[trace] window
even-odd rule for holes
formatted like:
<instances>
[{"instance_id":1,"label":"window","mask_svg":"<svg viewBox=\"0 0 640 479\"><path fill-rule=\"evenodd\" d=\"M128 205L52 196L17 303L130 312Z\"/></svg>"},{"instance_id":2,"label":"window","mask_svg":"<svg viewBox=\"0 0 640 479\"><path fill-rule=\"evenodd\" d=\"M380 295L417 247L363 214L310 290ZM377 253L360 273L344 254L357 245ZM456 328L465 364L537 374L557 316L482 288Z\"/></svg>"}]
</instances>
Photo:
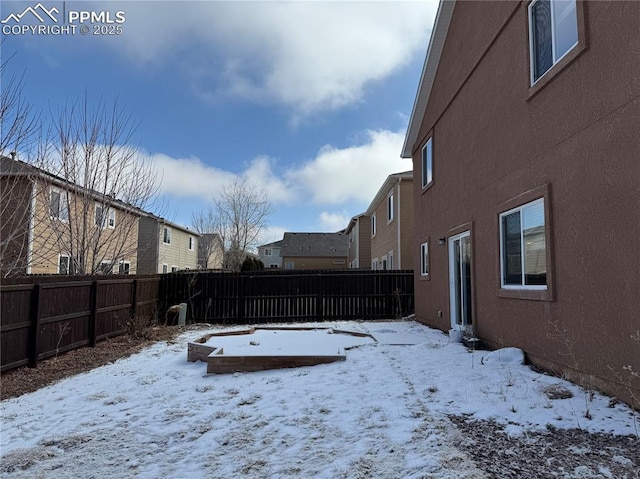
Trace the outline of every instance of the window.
<instances>
[{"instance_id":1,"label":"window","mask_svg":"<svg viewBox=\"0 0 640 479\"><path fill-rule=\"evenodd\" d=\"M393 251L390 251L388 254L388 261L389 269L392 270L394 269L393 258Z\"/></svg>"},{"instance_id":2,"label":"window","mask_svg":"<svg viewBox=\"0 0 640 479\"><path fill-rule=\"evenodd\" d=\"M194 238L191 236L189 236L189 250L192 251L193 251L194 247Z\"/></svg>"},{"instance_id":3,"label":"window","mask_svg":"<svg viewBox=\"0 0 640 479\"><path fill-rule=\"evenodd\" d=\"M578 44L578 29L576 5L576 0L536 0L529 5L530 51L531 75L531 83L533 84L539 79L569 51Z\"/></svg>"},{"instance_id":4,"label":"window","mask_svg":"<svg viewBox=\"0 0 640 479\"><path fill-rule=\"evenodd\" d=\"M393 192L392 192L388 195L387 202L387 218L388 222L391 222L394 218L394 199Z\"/></svg>"},{"instance_id":5,"label":"window","mask_svg":"<svg viewBox=\"0 0 640 479\"><path fill-rule=\"evenodd\" d=\"M171 229L167 227L164 227L163 230L163 243L167 244L171 244Z\"/></svg>"},{"instance_id":6,"label":"window","mask_svg":"<svg viewBox=\"0 0 640 479\"><path fill-rule=\"evenodd\" d=\"M289 270L293 270L295 266L295 263L293 262L286 262L285 265L285 269Z\"/></svg>"},{"instance_id":7,"label":"window","mask_svg":"<svg viewBox=\"0 0 640 479\"><path fill-rule=\"evenodd\" d=\"M420 253L421 261L421 276L429 276L429 253L428 242L426 242L421 244L421 255Z\"/></svg>"},{"instance_id":8,"label":"window","mask_svg":"<svg viewBox=\"0 0 640 479\"><path fill-rule=\"evenodd\" d=\"M376 235L376 214L374 213L371 218L372 232L372 237Z\"/></svg>"},{"instance_id":9,"label":"window","mask_svg":"<svg viewBox=\"0 0 640 479\"><path fill-rule=\"evenodd\" d=\"M432 138L429 138L425 144L422 149L422 188L424 188L433 182L433 153Z\"/></svg>"},{"instance_id":10,"label":"window","mask_svg":"<svg viewBox=\"0 0 640 479\"><path fill-rule=\"evenodd\" d=\"M162 267L162 273L164 274L168 273L168 266L167 264L163 264Z\"/></svg>"},{"instance_id":11,"label":"window","mask_svg":"<svg viewBox=\"0 0 640 479\"><path fill-rule=\"evenodd\" d=\"M108 220L107 224L110 229L114 229L115 228L116 220L116 211L113 209L109 209L108 212Z\"/></svg>"},{"instance_id":12,"label":"window","mask_svg":"<svg viewBox=\"0 0 640 479\"><path fill-rule=\"evenodd\" d=\"M95 225L101 227L105 226L104 225L104 217L103 212L104 208L103 205L96 205L95 208Z\"/></svg>"},{"instance_id":13,"label":"window","mask_svg":"<svg viewBox=\"0 0 640 479\"><path fill-rule=\"evenodd\" d=\"M272 254L272 250L269 248L265 248L264 251L264 255L267 256L271 256Z\"/></svg>"},{"instance_id":14,"label":"window","mask_svg":"<svg viewBox=\"0 0 640 479\"><path fill-rule=\"evenodd\" d=\"M51 188L50 193L50 217L58 219L64 221L68 221L69 217L68 204L68 199L67 194L57 189Z\"/></svg>"},{"instance_id":15,"label":"window","mask_svg":"<svg viewBox=\"0 0 640 479\"><path fill-rule=\"evenodd\" d=\"M372 270L378 270L378 259L376 258L372 260Z\"/></svg>"},{"instance_id":16,"label":"window","mask_svg":"<svg viewBox=\"0 0 640 479\"><path fill-rule=\"evenodd\" d=\"M119 264L119 274L123 274L128 275L130 274L130 264L129 262L121 261Z\"/></svg>"},{"instance_id":17,"label":"window","mask_svg":"<svg viewBox=\"0 0 640 479\"><path fill-rule=\"evenodd\" d=\"M99 274L111 274L112 272L112 265L111 261L107 260L102 260L99 266L98 273Z\"/></svg>"},{"instance_id":18,"label":"window","mask_svg":"<svg viewBox=\"0 0 640 479\"><path fill-rule=\"evenodd\" d=\"M171 268L171 272L173 273L178 271L178 267L176 266L172 266Z\"/></svg>"},{"instance_id":19,"label":"window","mask_svg":"<svg viewBox=\"0 0 640 479\"><path fill-rule=\"evenodd\" d=\"M542 198L506 212L500 215L501 261L501 286L505 288L528 289L546 289L547 285L545 226L545 216L544 199Z\"/></svg>"},{"instance_id":20,"label":"window","mask_svg":"<svg viewBox=\"0 0 640 479\"><path fill-rule=\"evenodd\" d=\"M279 268L279 264L275 263L272 263L268 266L272 269L274 269Z\"/></svg>"},{"instance_id":21,"label":"window","mask_svg":"<svg viewBox=\"0 0 640 479\"><path fill-rule=\"evenodd\" d=\"M58 273L60 274L67 275L71 273L70 264L70 256L68 255L59 255Z\"/></svg>"},{"instance_id":22,"label":"window","mask_svg":"<svg viewBox=\"0 0 640 479\"><path fill-rule=\"evenodd\" d=\"M383 256L381 260L381 270L387 270L387 257L385 256Z\"/></svg>"}]
</instances>

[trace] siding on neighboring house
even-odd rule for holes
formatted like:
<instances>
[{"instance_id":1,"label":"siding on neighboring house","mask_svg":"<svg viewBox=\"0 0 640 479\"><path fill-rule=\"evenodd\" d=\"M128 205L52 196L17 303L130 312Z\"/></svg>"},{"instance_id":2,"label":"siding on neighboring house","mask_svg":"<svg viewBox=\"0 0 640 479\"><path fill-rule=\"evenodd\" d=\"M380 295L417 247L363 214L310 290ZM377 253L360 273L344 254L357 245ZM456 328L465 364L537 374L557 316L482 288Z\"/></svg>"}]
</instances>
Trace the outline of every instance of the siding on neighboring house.
<instances>
[{"instance_id":1,"label":"siding on neighboring house","mask_svg":"<svg viewBox=\"0 0 640 479\"><path fill-rule=\"evenodd\" d=\"M348 269L348 237L344 232L329 233L286 232L280 243L280 254L282 258L282 264L285 269Z\"/></svg>"},{"instance_id":2,"label":"siding on neighboring house","mask_svg":"<svg viewBox=\"0 0 640 479\"><path fill-rule=\"evenodd\" d=\"M144 270L140 269L140 273L146 274L151 273L159 273L198 268L198 240L200 235L174 223L152 215L141 218L142 229L138 239L138 254L141 259L141 268L144 264ZM170 230L167 238L168 242L165 242L165 229ZM188 247L191 239L191 248Z\"/></svg>"},{"instance_id":3,"label":"siding on neighboring house","mask_svg":"<svg viewBox=\"0 0 640 479\"><path fill-rule=\"evenodd\" d=\"M282 261L281 250L282 240L273 242L259 246L258 249L258 257L264 264L265 268L281 268L284 266ZM267 251L270 253L267 256Z\"/></svg>"},{"instance_id":4,"label":"siding on neighboring house","mask_svg":"<svg viewBox=\"0 0 640 479\"><path fill-rule=\"evenodd\" d=\"M345 232L348 236L349 240L348 257L348 263L350 268L367 269L371 269L371 218L365 214L361 214L352 218Z\"/></svg>"},{"instance_id":5,"label":"siding on neighboring house","mask_svg":"<svg viewBox=\"0 0 640 479\"><path fill-rule=\"evenodd\" d=\"M530 361L589 386L599 388L639 407L640 389L640 360L638 334L640 327L640 257L634 248L640 237L640 81L640 34L640 2L581 2L563 4L575 8L576 44L533 84L530 44L529 2L486 2L446 1L440 6L402 154L414 162L416 319L439 329L467 328L492 347L515 346L523 349ZM422 186L423 148L432 139L432 183ZM421 274L420 245L428 243L429 274Z\"/></svg>"},{"instance_id":6,"label":"siding on neighboring house","mask_svg":"<svg viewBox=\"0 0 640 479\"><path fill-rule=\"evenodd\" d=\"M371 267L379 269L412 269L414 265L413 260L413 206L412 171L390 175L381 187L367 210L366 214L371 220L371 227L369 233L371 248ZM372 230L375 221L375 232ZM391 216L389 212L391 207Z\"/></svg>"}]
</instances>

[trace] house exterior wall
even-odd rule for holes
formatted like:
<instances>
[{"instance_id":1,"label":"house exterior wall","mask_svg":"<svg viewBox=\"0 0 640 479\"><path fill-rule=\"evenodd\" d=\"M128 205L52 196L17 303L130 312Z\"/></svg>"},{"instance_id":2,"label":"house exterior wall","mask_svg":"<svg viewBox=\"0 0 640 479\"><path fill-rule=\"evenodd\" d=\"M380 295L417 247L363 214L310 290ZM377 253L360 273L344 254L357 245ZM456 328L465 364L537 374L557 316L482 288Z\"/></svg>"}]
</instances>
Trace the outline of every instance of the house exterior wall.
<instances>
[{"instance_id":1,"label":"house exterior wall","mask_svg":"<svg viewBox=\"0 0 640 479\"><path fill-rule=\"evenodd\" d=\"M346 269L348 266L348 259L345 255L341 257L283 257L283 266L288 269L305 270L328 269ZM288 264L293 263L293 268L288 268Z\"/></svg>"},{"instance_id":2,"label":"house exterior wall","mask_svg":"<svg viewBox=\"0 0 640 479\"><path fill-rule=\"evenodd\" d=\"M190 233L168 225L164 225L160 224L158 232L159 243L158 254L158 273L162 273L164 264L168 265L168 271L171 272L173 267L179 270L190 269L197 269L197 237ZM170 244L164 243L163 236L165 226L171 229L171 240ZM192 248L189 250L189 237L193 238Z\"/></svg>"},{"instance_id":3,"label":"house exterior wall","mask_svg":"<svg viewBox=\"0 0 640 479\"><path fill-rule=\"evenodd\" d=\"M138 244L138 272L141 274L153 274L158 273L158 259L159 237L157 220L151 217L143 216L139 221Z\"/></svg>"},{"instance_id":4,"label":"house exterior wall","mask_svg":"<svg viewBox=\"0 0 640 479\"><path fill-rule=\"evenodd\" d=\"M383 269L383 257L387 260L387 269L413 269L413 263L413 224L414 220L413 213L413 196L412 180L408 178L400 178L386 190L377 204L373 205L372 214L375 213L376 219L376 234L372 234L371 224L369 230L371 254L371 264L377 260L378 269ZM393 193L393 219L388 222L388 198L390 193ZM389 263L391 254L393 255L393 264Z\"/></svg>"},{"instance_id":5,"label":"house exterior wall","mask_svg":"<svg viewBox=\"0 0 640 479\"><path fill-rule=\"evenodd\" d=\"M265 268L283 268L283 259L280 254L282 248L275 246L267 246L269 245L259 247L258 252L259 259L264 263ZM270 255L266 255L265 252L266 249L270 249L271 253Z\"/></svg>"},{"instance_id":6,"label":"house exterior wall","mask_svg":"<svg viewBox=\"0 0 640 479\"><path fill-rule=\"evenodd\" d=\"M351 268L367 269L371 269L371 217L364 215L360 215L355 221L354 225L349 233L348 262Z\"/></svg>"},{"instance_id":7,"label":"house exterior wall","mask_svg":"<svg viewBox=\"0 0 640 479\"><path fill-rule=\"evenodd\" d=\"M28 255L30 211L31 206L32 184L28 178L3 176L0 179L0 189L2 200L0 207L0 252L1 258L0 271L0 277L16 274L26 274L29 261Z\"/></svg>"},{"instance_id":8,"label":"house exterior wall","mask_svg":"<svg viewBox=\"0 0 640 479\"><path fill-rule=\"evenodd\" d=\"M62 220L50 217L50 200L51 188L66 192L69 198L69 217L73 224L77 225L77 229L82 229L90 235L95 233L95 201L88 204L89 214L85 215L82 209L82 202L73 192L52 184L43 179L39 179L34 182L35 200L32 204L34 208L31 253L31 259L29 273L34 274L58 274L60 255L67 255L71 253L70 248L71 242L70 233ZM113 261L114 274L118 272L118 265L120 261L129 262L129 274L135 274L137 270L137 251L138 217L122 209L111 206L115 211L115 225L113 229L105 227L100 233L100 239L95 242L100 245L96 253L96 261ZM80 228L84 220L88 222L87 228ZM86 245L90 245L93 240L88 240ZM93 261L90 253L88 261ZM87 268L91 269L92 265L88 263Z\"/></svg>"},{"instance_id":9,"label":"house exterior wall","mask_svg":"<svg viewBox=\"0 0 640 479\"><path fill-rule=\"evenodd\" d=\"M578 45L531 88L530 81L527 2L457 2L417 141L413 146L415 215L414 252L416 319L446 331L450 326L448 246L438 246L438 239L467 230L471 231L472 265L472 311L475 334L495 347L514 346L522 348L533 362L617 396L640 408L640 379L632 374L640 371L640 296L637 291L640 280L640 257L635 246L640 236L640 68L637 53L640 49L640 2L578 2ZM517 295L501 287L499 214L538 198L544 198L547 233L547 293ZM421 183L421 146L433 134L433 185L423 190ZM420 276L420 244L429 240L430 275Z\"/></svg>"}]
</instances>

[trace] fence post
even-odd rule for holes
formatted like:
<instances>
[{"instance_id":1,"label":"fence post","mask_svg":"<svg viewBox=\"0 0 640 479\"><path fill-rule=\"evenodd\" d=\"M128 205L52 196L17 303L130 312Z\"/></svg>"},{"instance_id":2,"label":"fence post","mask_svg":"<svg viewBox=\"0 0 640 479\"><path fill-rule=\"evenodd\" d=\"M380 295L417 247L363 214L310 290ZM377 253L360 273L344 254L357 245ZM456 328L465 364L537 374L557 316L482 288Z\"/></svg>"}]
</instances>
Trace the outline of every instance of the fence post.
<instances>
[{"instance_id":1,"label":"fence post","mask_svg":"<svg viewBox=\"0 0 640 479\"><path fill-rule=\"evenodd\" d=\"M33 368L37 367L38 359L38 344L40 325L40 284L35 284L31 294L31 313L30 318L31 326L29 342L30 346L29 362L28 366Z\"/></svg>"},{"instance_id":2,"label":"fence post","mask_svg":"<svg viewBox=\"0 0 640 479\"><path fill-rule=\"evenodd\" d=\"M132 298L131 315L130 313L131 319L135 318L135 317L137 313L137 288L138 280L134 278L132 286Z\"/></svg>"},{"instance_id":3,"label":"fence post","mask_svg":"<svg viewBox=\"0 0 640 479\"><path fill-rule=\"evenodd\" d=\"M89 344L91 347L95 347L97 334L96 330L97 314L97 298L98 282L94 280L91 285L90 296L90 305L89 330Z\"/></svg>"}]
</instances>

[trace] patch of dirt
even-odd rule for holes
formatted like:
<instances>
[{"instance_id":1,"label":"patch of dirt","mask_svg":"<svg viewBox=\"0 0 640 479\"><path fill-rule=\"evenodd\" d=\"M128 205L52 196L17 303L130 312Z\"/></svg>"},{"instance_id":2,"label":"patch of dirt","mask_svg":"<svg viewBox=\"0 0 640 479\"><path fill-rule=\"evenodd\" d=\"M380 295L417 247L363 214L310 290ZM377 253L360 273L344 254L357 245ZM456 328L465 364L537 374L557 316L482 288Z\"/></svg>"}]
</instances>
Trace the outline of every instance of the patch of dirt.
<instances>
[{"instance_id":1,"label":"patch of dirt","mask_svg":"<svg viewBox=\"0 0 640 479\"><path fill-rule=\"evenodd\" d=\"M619 436L602 433L591 433L578 429L559 429L549 426L545 432L528 432L520 437L513 437L506 433L504 426L493 421L473 420L466 417L448 416L460 432L459 447L468 453L480 469L487 473L488 478L503 479L511 478L526 479L551 478L599 478L636 479L640 478L640 439L635 436Z\"/></svg>"},{"instance_id":2,"label":"patch of dirt","mask_svg":"<svg viewBox=\"0 0 640 479\"><path fill-rule=\"evenodd\" d=\"M0 399L3 400L32 392L67 377L93 369L116 361L138 352L145 347L157 341L164 341L171 342L184 330L174 326L157 326L146 329L143 337L133 338L127 334L101 341L94 347L85 347L73 350L56 357L39 361L36 368L22 367L1 373L0 379L1 385L1 392Z\"/></svg>"}]
</instances>

